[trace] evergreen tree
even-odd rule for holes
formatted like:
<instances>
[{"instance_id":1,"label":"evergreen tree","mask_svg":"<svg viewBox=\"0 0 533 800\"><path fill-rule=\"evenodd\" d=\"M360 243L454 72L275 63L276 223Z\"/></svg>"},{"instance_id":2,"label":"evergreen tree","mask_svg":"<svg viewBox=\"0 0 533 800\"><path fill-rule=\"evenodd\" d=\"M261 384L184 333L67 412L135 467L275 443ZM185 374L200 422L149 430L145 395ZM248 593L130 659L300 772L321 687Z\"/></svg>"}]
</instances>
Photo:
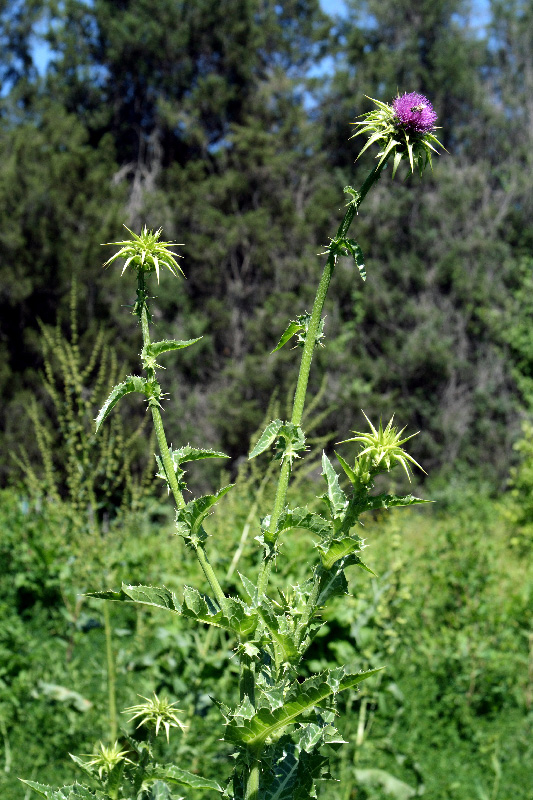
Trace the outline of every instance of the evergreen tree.
<instances>
[{"instance_id":1,"label":"evergreen tree","mask_svg":"<svg viewBox=\"0 0 533 800\"><path fill-rule=\"evenodd\" d=\"M352 13L342 31L338 68L321 109L325 132L324 146L345 182L353 168L354 151L346 144L346 119L370 110L365 95L391 100L398 92L417 91L427 94L439 113L439 136L449 149L434 165L438 180L418 183L416 178L397 184L384 209L384 195L375 194L375 207L366 206L359 220L360 241L367 253L371 278L362 296L339 284L339 337L357 307L361 323L350 343L360 381L353 386L353 377L344 384L344 396L356 407L367 404L381 408L385 417L395 409L402 420L425 431L416 441L417 456L431 470L442 464L455 467L457 457L478 463L480 441L492 454L491 463L502 476L507 470L506 452L515 406L513 383L505 359L487 321L488 309L503 302L512 253L502 233L505 184L493 169L502 152L498 146L501 118L495 114L485 77L489 42L469 27L465 4L459 0L431 2L352 2ZM359 169L367 168L372 156L366 154Z\"/></svg>"},{"instance_id":2,"label":"evergreen tree","mask_svg":"<svg viewBox=\"0 0 533 800\"><path fill-rule=\"evenodd\" d=\"M318 269L317 246L308 236L308 209L320 186L320 162L304 108L306 73L319 56L327 25L316 0L287 0L281 3L240 0L189 3L172 0L119 2L70 0L52 4L48 40L53 56L35 104L4 133L25 142L26 152L38 153L46 141L50 157L37 157L21 180L20 209L9 191L26 167L19 155L6 183L5 212L13 218L15 234L9 260L26 280L26 295L17 297L17 312L25 322L27 340L35 335L37 315L47 321L68 289L70 271L74 270L93 301L87 309L105 323L125 298L108 289L101 293L98 272L102 260L97 243L120 237L118 201L128 191L123 220L131 227L164 225L166 236L186 242L184 266L189 279L182 295L167 299L160 325L162 336L171 329L206 331L204 366L199 370L196 359L184 359L177 373L174 398L182 428L204 394L216 395L209 408L214 431L235 454L242 453L274 387L282 383L285 355L273 360L268 376L254 367L253 348L273 347L295 304L295 294L309 269ZM274 289L277 293L271 307L276 317L266 337L255 310ZM26 344L11 362L18 372L34 366L35 358ZM287 241L302 239L301 257L285 256ZM6 342L21 322L8 314L4 318ZM83 232L83 257L73 246L73 231ZM42 239L27 233L36 222L33 211L41 221ZM123 328L131 327L133 319L121 313ZM47 212L43 215L38 198L46 196ZM221 408L240 412L220 417Z\"/></svg>"},{"instance_id":3,"label":"evergreen tree","mask_svg":"<svg viewBox=\"0 0 533 800\"><path fill-rule=\"evenodd\" d=\"M106 131L112 134L119 166L116 178L128 180L127 225L164 225L165 235L185 242L186 289L167 300L160 332L185 335L207 331L202 369L186 356L176 374L174 398L183 424L203 396L211 397L207 409L214 433L233 454L241 456L275 386L284 385L285 354L273 360L269 372L255 365L254 351L273 347L296 303L295 295L305 283L306 271L318 269L317 242L309 239L310 215L321 184L322 155L317 155L316 132L308 121L304 105L307 72L320 56L328 26L316 0L275 2L228 0L220 3L130 0L126 2L98 0L92 5L73 1L66 3L62 23L50 32L51 47L59 54L51 66L48 87L83 120L94 143ZM256 310L272 293L272 325L266 329ZM288 241L302 241L300 256L286 255Z\"/></svg>"},{"instance_id":4,"label":"evergreen tree","mask_svg":"<svg viewBox=\"0 0 533 800\"><path fill-rule=\"evenodd\" d=\"M167 238L184 242L186 283L168 293L162 286L160 337L204 336L202 360L185 354L176 367L168 418L180 421L170 436L185 440L201 415L215 444L241 456L274 389L282 399L291 387L293 355L288 349L272 356L266 369L256 355L274 347L287 320L309 308L308 277L320 268L319 253L338 221L325 210L343 202L342 186L356 183L372 162L370 152L354 164L360 145L350 140L350 121L371 107L364 95L392 99L398 90L426 92L438 110L441 137L451 153L438 158L436 182L397 179L385 209L379 189L359 217L357 235L367 257L369 279L363 291L349 264L339 263L327 312L326 334L335 340L325 365L318 360L315 389L324 370L329 376L326 404L343 408L332 422L340 429L359 424L357 409L372 407L423 429L416 455L430 469L459 457L477 462L482 441L501 475L508 468L506 438L518 405L511 362L503 335L510 293L520 292L519 260L531 245L529 82L531 74L530 11L524 0L494 3L492 28L485 38L471 28L463 0L351 2L349 18L332 26L315 0L197 0L74 0L22 3L11 0L0 5L1 74L4 80L0 119L3 160L0 169L1 256L0 333L4 425L10 444L24 436L20 392L36 386L38 317L49 324L65 304L73 272L77 275L89 317L80 327L119 319L126 334L136 321L119 307L128 301L122 285L108 277L102 290L100 242L121 238L120 225L164 227ZM42 81L32 61L32 37L47 21L52 60ZM334 54L335 73L313 103L310 73L325 53ZM120 355L129 362L131 335L119 336Z\"/></svg>"}]
</instances>

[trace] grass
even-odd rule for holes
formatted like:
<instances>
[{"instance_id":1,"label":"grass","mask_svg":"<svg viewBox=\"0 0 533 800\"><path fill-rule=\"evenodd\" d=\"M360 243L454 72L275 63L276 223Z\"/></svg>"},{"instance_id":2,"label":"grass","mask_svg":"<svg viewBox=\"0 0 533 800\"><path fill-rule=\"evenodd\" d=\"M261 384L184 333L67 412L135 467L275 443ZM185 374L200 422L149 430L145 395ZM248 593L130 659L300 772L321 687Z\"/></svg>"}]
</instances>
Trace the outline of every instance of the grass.
<instances>
[{"instance_id":1,"label":"grass","mask_svg":"<svg viewBox=\"0 0 533 800\"><path fill-rule=\"evenodd\" d=\"M355 669L386 665L379 678L362 685L360 693L347 696L341 728L348 743L337 752L334 772L340 783L325 782L319 795L326 800L406 798L424 794L432 800L529 800L533 758L533 632L531 616L533 577L530 555L509 544L514 535L508 515L485 494L463 487L452 500L421 510L397 510L385 518L377 516L365 525L365 560L378 577L351 567L351 594L324 611L326 624L312 646L312 669L344 663ZM26 795L18 776L56 785L77 777L67 752L90 753L98 739L108 736L106 660L102 609L99 601L78 598L81 591L127 582L162 583L179 592L183 584L203 585L197 566L172 531L172 523L157 502L108 533L105 542L76 539L69 530L69 518L57 503L34 508L11 490L0 494L0 555L5 566L0 577L0 734L4 747L4 763L0 770L0 794L6 800L21 800ZM191 726L184 740L176 733L166 754L221 780L228 772L228 751L219 752L220 718L210 699L209 687L221 682L228 693L236 690L231 641L219 633L195 633L179 619L160 612L111 606L119 710L137 701L137 694L165 693L182 708ZM207 526L212 535L212 560L228 570L238 542L242 545L241 563L254 559L254 524L247 529L247 507L255 486L245 482L226 498ZM309 554L309 540L302 533L287 540L274 584L298 579L302 562ZM302 501L317 488L301 485ZM232 568L230 581L236 583L239 563ZM205 659L190 657L199 645ZM69 592L59 590L60 579L70 586Z\"/></svg>"}]
</instances>

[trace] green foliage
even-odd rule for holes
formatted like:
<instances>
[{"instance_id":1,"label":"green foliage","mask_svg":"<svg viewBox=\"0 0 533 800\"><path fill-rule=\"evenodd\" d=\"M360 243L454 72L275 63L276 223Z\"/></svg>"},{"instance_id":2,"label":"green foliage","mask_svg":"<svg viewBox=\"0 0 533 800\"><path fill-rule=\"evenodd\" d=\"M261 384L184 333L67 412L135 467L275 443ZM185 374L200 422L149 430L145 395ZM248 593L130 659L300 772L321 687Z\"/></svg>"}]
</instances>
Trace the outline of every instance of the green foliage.
<instances>
[{"instance_id":1,"label":"green foliage","mask_svg":"<svg viewBox=\"0 0 533 800\"><path fill-rule=\"evenodd\" d=\"M332 772L341 783L320 783L321 797L347 800L355 784L362 795L387 797L384 787L398 782L440 800L469 800L482 790L490 796L500 771L498 795L527 800L533 756L528 727L528 619L533 579L527 557L508 545L516 529L494 501L480 491L456 486L453 500L421 509L414 519L399 510L387 525L381 517L367 522L365 560L380 576L370 581L361 572L352 594L332 601L323 613L325 622L311 646L309 667L318 672L343 666L349 671L387 666L373 684L362 682L360 692L341 695L340 734L348 743L333 758ZM62 570L61 582L68 586L69 548L64 516L48 505L39 511L22 505L12 493L0 494L3 623L0 685L1 709L11 750L10 772L0 771L0 787L5 798L25 794L15 776L33 774L32 781L58 786L83 780L74 763L69 767L68 751L88 753L107 728L106 710L102 701L103 629L87 625L98 618L98 607L85 606L75 627L64 618L56 571ZM227 662L228 644L217 631L192 633L189 620L147 607L113 603L119 701L124 707L138 702L137 693L148 695L161 686L186 712L187 734L171 733L169 749L157 759L201 757L193 771L219 782L228 765L219 752L220 717L206 694L229 692L237 685L234 660ZM167 565L175 547L171 521L155 517L148 522L136 519L120 573L174 586ZM212 541L221 562L238 543L254 489L244 481L230 493L211 522ZM309 550L309 535L303 527L285 540L286 558L273 578L276 588L300 582L306 573L301 554ZM285 774L290 784L302 746L282 737L272 755L272 776ZM94 703L86 713L40 690L44 663L46 680L77 692ZM202 577L187 549L178 557L188 581ZM298 500L303 504L317 492L313 486L299 488ZM74 640L71 661L64 658L70 640ZM247 547L240 563L248 571Z\"/></svg>"},{"instance_id":2,"label":"green foliage","mask_svg":"<svg viewBox=\"0 0 533 800\"><path fill-rule=\"evenodd\" d=\"M157 338L188 340L204 334L201 359L191 352L169 374L169 437L176 441L184 424L191 440L198 411L205 415L213 444L237 460L260 421L274 385L284 392L291 384L290 353L281 352L265 363L260 354L273 348L290 320L298 320L312 300L308 286L342 188L364 174L366 153L354 168L354 149L347 143L348 123L371 108L364 94L387 99L407 89L425 92L438 110L443 142L455 156L437 159L435 179L394 185L387 208L389 225L379 223L380 200L359 213L357 241L341 236L335 246L339 261L327 311L328 353L316 355L320 372L329 374L328 402L337 405L333 427L343 430L343 407L377 407L385 415L395 411L411 428L423 430L412 454L432 472L458 460L475 465L484 441L498 486L508 471L517 405L516 374L487 319L495 308L502 311L504 330L513 325L509 301L519 260L531 250L530 153L523 111L528 102L529 10L524 1L495 3L484 31L473 29L464 2L421 2L414 18L409 2L351 3L347 17L331 25L314 0L259 3L232 2L229 14L207 2L128 3L75 1L51 4L49 19L39 3L6 3L1 18L7 92L1 99L2 173L0 191L4 260L0 318L2 413L6 450L30 437L16 412L37 383L38 317L50 325L66 302L71 275L76 273L89 315L108 329L111 319L119 356L133 371L132 321L116 313L127 299L115 279L99 269L98 242L109 241L124 216L133 231L160 219L169 234L187 230L187 282L174 293L161 293ZM31 62L32 32L50 43L52 60L40 81ZM354 285L353 260L363 270L362 252L378 266L365 293ZM81 229L87 245L74 256L75 236ZM331 63L331 79L312 77ZM353 203L358 190L347 186L348 200ZM321 379L311 377L311 388L317 390Z\"/></svg>"},{"instance_id":3,"label":"green foliage","mask_svg":"<svg viewBox=\"0 0 533 800\"><path fill-rule=\"evenodd\" d=\"M340 668L333 672L320 675L303 682L294 684L286 689L285 702L280 706L261 708L258 713L248 717L241 713L243 709L239 709L227 727L225 735L226 740L238 745L246 745L253 750L262 747L268 740L277 735L316 707L322 707L325 701L339 693L348 690L380 670L374 670L354 675L344 675L344 670ZM327 735L317 739L315 746L321 743L329 743Z\"/></svg>"},{"instance_id":4,"label":"green foliage","mask_svg":"<svg viewBox=\"0 0 533 800\"><path fill-rule=\"evenodd\" d=\"M92 342L79 340L76 281L71 288L70 328L69 337L63 336L59 324L53 329L41 326L41 346L44 365L44 390L48 408L45 419L36 400L31 401L29 409L37 450L30 454L23 449L18 461L22 469L27 490L35 497L48 497L56 501L65 498L83 527L93 527L140 503L151 481L143 465L137 442L143 427L142 423L128 436L120 419L116 418L104 432L95 437L94 426L95 410L116 379L117 371L117 357L114 349L107 344L102 329ZM97 417L96 431L121 396L133 391L144 391L145 379L131 377L128 381L115 388Z\"/></svg>"},{"instance_id":5,"label":"green foliage","mask_svg":"<svg viewBox=\"0 0 533 800\"><path fill-rule=\"evenodd\" d=\"M379 692L371 682L358 702L342 676L374 672L382 655L396 656L394 680L404 677L402 653L421 641L404 697L415 696L421 673L435 689L426 706L443 709L444 731L468 762L480 758L456 742L469 736L486 706L475 698L479 684L499 721L524 720L524 704L505 705L478 665L463 674L461 660L471 649L499 686L506 685L497 643L486 657L485 609L470 601L473 590L497 605L485 579L496 571L484 543L464 547L465 513L455 505L456 525L427 568L445 603L419 602L411 616L398 588L410 564L391 565L391 602L403 611L382 628L378 599L390 590L362 560L361 515L381 517L387 508L421 503L415 496L373 484L396 464L417 464L391 425L355 437L362 451L337 455L342 477L323 455L324 496L287 505L288 488L308 445L313 448L300 477L316 465L316 449L303 416L305 395L320 383L309 374L312 356L331 377L326 402L338 404L332 424L344 432L350 408L368 403L412 421L425 432L415 442L417 459L455 471L458 459L482 462L493 478L506 474L516 408L527 396L527 330L507 323L510 306L527 307L527 275L516 292L516 263L531 245L530 144L523 118L529 92L530 14L524 3L495 3L487 37L471 34L461 2L422 2L414 18L410 2L351 3L347 19L331 34L316 1L236 2L231 9L207 2L52 2L47 20L40 4L7 3L0 14L8 88L1 100L0 135L5 146L0 196L7 264L0 307L7 450L26 443L25 478L54 525L45 546L36 547L51 576L29 569L30 606L39 622L54 608L53 632L64 615L72 627L95 601L76 598L96 566L108 581L128 578L120 592L104 592L125 619L166 608L172 642L131 655L133 668L114 660L109 607L105 611L110 740L115 741L114 680L140 670L146 656L157 681L169 682L191 721L206 709L206 723L181 738L169 756L192 771L161 767L157 740L102 745L91 760L95 790L82 790L65 774L63 791L32 782L46 796L172 798L172 780L202 794L220 774L198 779L197 752L215 748L215 710L207 696L225 697L219 706L238 751L232 763L222 743L207 771L235 766L228 798L296 800L327 793L328 757L320 747L342 743L333 725L337 709L357 707L356 753L339 761L347 787L357 780L359 794L409 796L423 792L422 735L406 753L393 737L410 712L397 683ZM144 231L116 254L139 272L134 311L142 325L144 377L131 376L115 386L98 415L99 444L87 435L87 387L75 348L52 338L45 365L67 457L53 453L54 435L32 406L36 447L14 412L25 387L32 389L36 356L73 273L78 275L91 318L108 322L124 298L111 277L106 289L96 276L95 241L106 240L124 203L129 226ZM352 180L354 154L344 143L354 104L366 91L387 98L406 88L428 92L443 122L443 141L459 158L438 160L435 183L395 185L385 202L383 180L359 217L357 241L347 234L362 201L391 161L393 175L405 153L414 172L412 142L385 141L379 164L357 190L347 186L348 211L326 250L327 261L312 313L294 313L311 303L310 278L343 184ZM158 468L177 509L172 544L159 542L163 575L145 575L134 553L123 555L128 519L120 514L104 540L108 521L135 496L132 438L115 428L114 405L137 390L147 399L159 447ZM291 352L283 351L265 363L261 355L279 339L277 351L296 334L304 351L292 411L271 414L241 475L247 479L217 507L223 523L207 520L234 475L184 498L196 467L186 476L181 464L229 455L240 457L274 387L286 389ZM152 318L144 272L180 271L172 253L147 226L157 213L169 231L188 230L188 283L162 297ZM66 705L75 740L82 727L72 715L93 713L82 681L89 667L79 658L76 681L62 680L58 663L37 684L41 699ZM343 629L342 608L353 610L346 569L362 566L375 595L363 596L351 649L332 631L331 648L339 663L319 652L331 619ZM469 795L497 797L504 773L499 746L483 742L490 754ZM31 40L38 29L52 46L52 62L40 81L31 65ZM213 448L169 447L163 424L164 404L173 440L192 440L200 419ZM156 374L158 355L184 349L163 396ZM112 333L128 363L134 355L131 315ZM389 729L373 748L366 721L380 703ZM331 82L308 77L326 51L335 56ZM526 457L513 478L519 492L528 490L528 431L520 445ZM522 646L531 635L525 622L507 674L531 659ZM366 277L363 249L376 269L364 294L354 283L354 265ZM330 304L327 357L316 346L324 337L323 305L330 283L334 302ZM16 660L5 694L10 717L16 713L12 690L22 670ZM527 545L526 518L509 509L514 533ZM437 774L431 790L437 798L460 790ZM306 571L290 558L291 541L305 543ZM262 553L258 574L248 560L253 530ZM63 753L67 732L51 725L50 744ZM192 589L172 572L178 550ZM514 765L518 775L529 752L521 739ZM438 654L422 633L431 614ZM29 726L35 742L42 742L38 713ZM486 502L478 503L477 516L487 531ZM269 487L277 465L281 469L274 498ZM440 755L445 737L426 737ZM467 639L456 636L454 615L460 618ZM523 597L515 598L513 610L523 620ZM248 572L237 586L231 580L238 567ZM376 630L362 634L375 610ZM7 761L9 728L1 721ZM494 772L493 786L486 786L487 763ZM150 342L150 323L158 326L156 343ZM261 470L273 445L276 458ZM462 583L454 557L470 581ZM258 520L267 499L272 512ZM184 348L203 338L192 355ZM53 383L60 373L66 390Z\"/></svg>"},{"instance_id":6,"label":"green foliage","mask_svg":"<svg viewBox=\"0 0 533 800\"><path fill-rule=\"evenodd\" d=\"M519 455L519 464L511 469L510 480L510 502L507 507L507 513L514 529L514 534L510 541L512 545L519 546L524 553L530 552L533 541L533 426L530 421L525 421L522 426L522 436L515 444L515 448Z\"/></svg>"},{"instance_id":7,"label":"green foliage","mask_svg":"<svg viewBox=\"0 0 533 800\"><path fill-rule=\"evenodd\" d=\"M341 668L315 676L302 683L298 680L300 663L322 623L316 618L319 610L331 597L348 592L344 568L362 562L357 554L363 547L360 537L350 535L361 513L372 507L373 477L401 463L408 475L407 462L417 463L401 447L407 440L390 425L378 431L370 424L372 436L358 435L354 440L363 442L363 450L356 456L351 497L346 496L328 458L323 453L323 469L328 489L323 498L332 521L320 529L324 539L316 544L320 561L314 565L311 578L282 595L283 604L275 603L266 595L272 563L278 554L280 533L287 530L285 504L291 469L299 451L305 450L305 434L301 427L312 358L321 330L322 309L338 255L330 248L308 323L290 421L269 423L250 457L258 456L276 442L281 465L272 514L258 539L263 548L256 591L248 578L241 579L252 603L248 604L223 590L205 549L207 536L203 523L213 506L232 488L231 483L214 494L200 496L186 503L182 494L187 487L180 461L217 455L216 451L186 447L177 451L169 448L160 411L163 395L157 376L158 365L151 349L149 298L146 285L145 254L134 256L148 236L146 230L129 245L121 241L119 255L137 258L137 301L133 309L141 324L143 347L141 359L147 378L132 376L114 387L96 419L97 431L117 402L133 391L147 396L159 449L159 465L176 505L176 532L195 554L215 598L203 595L195 588L183 587L183 604L166 588L123 586L120 592L91 592L88 596L164 608L197 622L219 626L237 639L240 703L232 707L217 701L226 721L225 740L237 745L237 758L231 779L236 797L259 800L268 788L289 799L299 796L298 775L314 794L313 780L319 778L327 762L319 749L340 740L333 723L338 694L355 686L376 672L349 674ZM117 744L109 748L102 744L98 755L89 762L77 763L95 779L97 775L103 795L111 800L145 792L148 782L162 776L151 749L137 750L139 758L130 779L127 759ZM277 740L293 724L305 718L307 723L297 728L291 746L293 758L300 741L307 740L288 781L277 751ZM116 736L115 672L108 610L105 615L111 739ZM337 235L346 235L360 203L381 174L379 167L371 172L358 194L357 203L350 203ZM315 522L313 517L288 512L294 521ZM170 724L171 706L165 705L167 740ZM154 717L139 704L128 710ZM34 790L51 797L51 789L33 785ZM157 711L156 736L163 717ZM159 280L158 261L153 253L154 267ZM68 796L76 787L63 787ZM162 707L155 693L153 704ZM155 350L168 350L165 343ZM274 777L268 774L274 764ZM284 529L278 526L283 517Z\"/></svg>"}]
</instances>

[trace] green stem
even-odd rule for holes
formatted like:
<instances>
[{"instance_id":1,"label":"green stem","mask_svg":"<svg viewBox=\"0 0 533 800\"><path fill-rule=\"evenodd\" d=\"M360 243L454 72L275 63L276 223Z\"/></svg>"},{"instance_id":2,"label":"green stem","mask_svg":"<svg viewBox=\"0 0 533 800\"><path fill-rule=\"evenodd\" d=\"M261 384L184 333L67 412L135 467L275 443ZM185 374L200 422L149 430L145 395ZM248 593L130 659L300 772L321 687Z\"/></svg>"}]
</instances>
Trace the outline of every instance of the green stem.
<instances>
[{"instance_id":1,"label":"green stem","mask_svg":"<svg viewBox=\"0 0 533 800\"><path fill-rule=\"evenodd\" d=\"M320 591L320 577L317 571L312 590L297 627L296 634L297 647L300 645L304 638L307 626L311 620L316 609L318 599Z\"/></svg>"},{"instance_id":2,"label":"green stem","mask_svg":"<svg viewBox=\"0 0 533 800\"><path fill-rule=\"evenodd\" d=\"M260 757L257 753L253 762L249 769L246 781L244 800L259 800L260 767Z\"/></svg>"},{"instance_id":3,"label":"green stem","mask_svg":"<svg viewBox=\"0 0 533 800\"><path fill-rule=\"evenodd\" d=\"M227 604L227 600L206 554L203 544L197 543L195 546L195 550L198 560L220 607L226 616L227 616L229 612Z\"/></svg>"},{"instance_id":4,"label":"green stem","mask_svg":"<svg viewBox=\"0 0 533 800\"><path fill-rule=\"evenodd\" d=\"M303 414L311 366L325 301L336 263L336 256L330 252L316 293L301 360L294 400L291 421L295 425L300 425ZM269 529L265 536L265 540L271 547L263 559L260 570L258 582L258 592L260 598L266 591L273 559L276 553L275 544L277 540L277 526L285 505L290 476L290 463L286 458L281 467ZM372 186L379 178L387 162L387 159L371 171L361 187L355 200L350 203L337 232L336 239L345 238L352 222L363 200Z\"/></svg>"},{"instance_id":5,"label":"green stem","mask_svg":"<svg viewBox=\"0 0 533 800\"><path fill-rule=\"evenodd\" d=\"M275 544L277 540L276 531L279 519L284 508L290 475L290 464L288 459L285 459L282 465L278 482L274 506L268 531L265 532L265 542L269 544L269 549L265 555L261 564L258 580L258 596L262 597L266 591L271 568L276 552Z\"/></svg>"},{"instance_id":6,"label":"green stem","mask_svg":"<svg viewBox=\"0 0 533 800\"><path fill-rule=\"evenodd\" d=\"M109 607L108 603L104 601L104 625L106 644L107 666L108 692L109 717L110 729L110 739L111 743L115 742L117 738L117 722L116 699L116 684L115 665L112 641L112 632Z\"/></svg>"},{"instance_id":7,"label":"green stem","mask_svg":"<svg viewBox=\"0 0 533 800\"><path fill-rule=\"evenodd\" d=\"M255 708L255 667L253 659L245 653L242 653L240 657L240 679L239 681L240 697L241 702L246 696Z\"/></svg>"},{"instance_id":8,"label":"green stem","mask_svg":"<svg viewBox=\"0 0 533 800\"><path fill-rule=\"evenodd\" d=\"M334 256L330 255L327 260L317 291L314 303L304 346L295 394L291 422L296 425L300 425L302 419L310 371L313 356L325 301L335 266L336 260Z\"/></svg>"},{"instance_id":9,"label":"green stem","mask_svg":"<svg viewBox=\"0 0 533 800\"><path fill-rule=\"evenodd\" d=\"M160 411L155 400L151 400L149 403L152 414L156 436L164 468L172 493L178 508L183 508L186 504L179 486L167 441Z\"/></svg>"},{"instance_id":10,"label":"green stem","mask_svg":"<svg viewBox=\"0 0 533 800\"><path fill-rule=\"evenodd\" d=\"M175 501L178 508L184 508L186 504L179 486L164 428L158 402L155 397L150 397L149 404L153 419L156 436L162 461L167 479ZM228 613L226 599L219 582L209 561L202 543L197 543L194 547L196 554L208 582L223 612ZM143 273L139 273L138 284L138 296L140 304L140 315L144 349L151 343L150 337L148 311L145 301L146 297ZM146 367L147 379L159 388L154 367Z\"/></svg>"}]
</instances>

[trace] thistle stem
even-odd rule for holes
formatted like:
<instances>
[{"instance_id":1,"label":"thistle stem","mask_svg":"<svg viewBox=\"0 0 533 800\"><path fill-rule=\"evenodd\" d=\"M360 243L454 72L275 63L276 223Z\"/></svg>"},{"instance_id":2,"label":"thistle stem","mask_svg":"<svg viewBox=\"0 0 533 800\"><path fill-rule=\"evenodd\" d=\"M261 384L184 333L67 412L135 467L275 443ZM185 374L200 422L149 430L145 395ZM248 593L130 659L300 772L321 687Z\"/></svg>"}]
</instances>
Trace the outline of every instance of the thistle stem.
<instances>
[{"instance_id":1,"label":"thistle stem","mask_svg":"<svg viewBox=\"0 0 533 800\"><path fill-rule=\"evenodd\" d=\"M224 614L228 615L227 599L224 594L218 580L206 554L205 549L201 543L197 543L194 547L197 557L206 578L214 594L216 599Z\"/></svg>"},{"instance_id":2,"label":"thistle stem","mask_svg":"<svg viewBox=\"0 0 533 800\"><path fill-rule=\"evenodd\" d=\"M317 606L317 603L320 591L320 578L318 574L315 575L313 586L307 602L296 630L296 638L297 646L300 646L304 638L307 627L312 618Z\"/></svg>"},{"instance_id":3,"label":"thistle stem","mask_svg":"<svg viewBox=\"0 0 533 800\"><path fill-rule=\"evenodd\" d=\"M325 301L338 256L330 252L316 293L301 360L294 400L291 421L295 425L300 425L303 414L311 366ZM278 538L277 526L285 505L290 476L290 462L284 458L280 471L274 504L268 531L265 535L265 540L270 546L261 564L258 582L258 592L260 598L266 591L273 559L276 553L275 544ZM363 200L372 186L379 178L387 162L387 158L370 172L353 201L349 203L347 210L337 232L336 239L345 238L352 222Z\"/></svg>"},{"instance_id":4,"label":"thistle stem","mask_svg":"<svg viewBox=\"0 0 533 800\"><path fill-rule=\"evenodd\" d=\"M239 681L240 697L241 702L247 696L251 703L255 708L255 668L253 659L247 654L243 652L240 657L240 679Z\"/></svg>"},{"instance_id":5,"label":"thistle stem","mask_svg":"<svg viewBox=\"0 0 533 800\"><path fill-rule=\"evenodd\" d=\"M109 723L110 729L110 740L112 745L117 737L117 721L116 698L116 688L115 665L112 641L112 632L110 616L109 604L104 601L104 625L106 644L107 668L108 690Z\"/></svg>"},{"instance_id":6,"label":"thistle stem","mask_svg":"<svg viewBox=\"0 0 533 800\"><path fill-rule=\"evenodd\" d=\"M246 781L244 800L259 800L260 763L260 756L257 754L251 766L250 766Z\"/></svg>"},{"instance_id":7,"label":"thistle stem","mask_svg":"<svg viewBox=\"0 0 533 800\"><path fill-rule=\"evenodd\" d=\"M186 504L179 486L164 428L158 402L155 397L151 397L149 401L157 440L165 473L176 504L179 509L184 508ZM228 613L226 598L205 551L203 544L200 542L194 545L194 549L205 576L223 612ZM144 349L151 343L149 328L149 322L145 291L144 278L140 272L138 287L138 296L141 307L140 315ZM147 379L158 386L154 367L146 367Z\"/></svg>"}]
</instances>

